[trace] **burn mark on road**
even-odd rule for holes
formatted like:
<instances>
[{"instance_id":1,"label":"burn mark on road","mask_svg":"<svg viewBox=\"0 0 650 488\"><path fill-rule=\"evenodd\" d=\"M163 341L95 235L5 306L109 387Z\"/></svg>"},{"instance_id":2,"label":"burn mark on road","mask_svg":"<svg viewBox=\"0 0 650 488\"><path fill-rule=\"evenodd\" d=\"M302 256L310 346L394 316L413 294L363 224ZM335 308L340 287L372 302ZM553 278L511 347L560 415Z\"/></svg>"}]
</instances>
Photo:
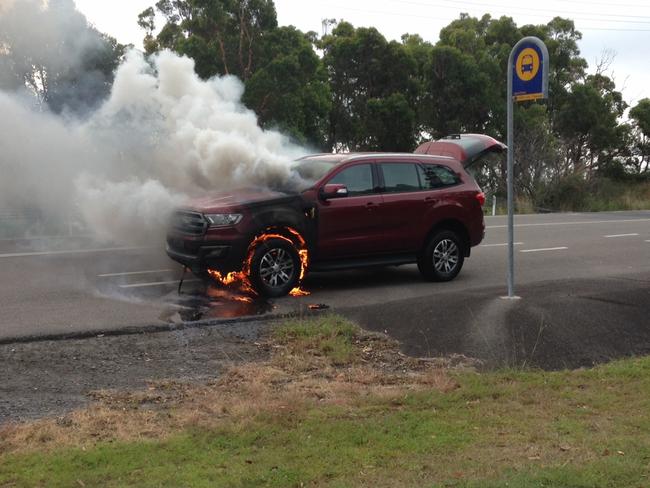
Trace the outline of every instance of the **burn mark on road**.
<instances>
[{"instance_id":1,"label":"burn mark on road","mask_svg":"<svg viewBox=\"0 0 650 488\"><path fill-rule=\"evenodd\" d=\"M157 318L167 323L176 323L193 322L201 320L222 319L257 316L271 312L275 308L272 303L256 295L252 288L247 288L235 280L227 285L205 276L198 280L196 276L182 274L179 270L162 270L149 276L152 282L140 283L141 276L122 273L101 272L96 276L89 275L88 279L93 279L95 287L99 295L112 300L155 305L160 304L162 311Z\"/></svg>"},{"instance_id":2,"label":"burn mark on road","mask_svg":"<svg viewBox=\"0 0 650 488\"><path fill-rule=\"evenodd\" d=\"M194 290L180 294L171 294L166 298L170 303L160 316L161 320L171 323L177 323L192 322L202 320L235 318L261 315L271 312L274 308L273 304L261 298L207 283L204 290Z\"/></svg>"}]
</instances>

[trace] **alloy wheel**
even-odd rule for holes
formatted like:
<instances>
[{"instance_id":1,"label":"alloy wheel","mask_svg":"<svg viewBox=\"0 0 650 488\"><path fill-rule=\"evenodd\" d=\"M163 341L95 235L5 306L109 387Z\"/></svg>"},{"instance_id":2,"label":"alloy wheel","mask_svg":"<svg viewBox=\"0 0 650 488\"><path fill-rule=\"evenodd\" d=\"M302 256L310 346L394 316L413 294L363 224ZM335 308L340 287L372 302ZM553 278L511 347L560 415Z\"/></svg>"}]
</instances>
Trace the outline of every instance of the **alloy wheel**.
<instances>
[{"instance_id":1,"label":"alloy wheel","mask_svg":"<svg viewBox=\"0 0 650 488\"><path fill-rule=\"evenodd\" d=\"M439 272L448 274L454 271L459 262L459 248L453 240L449 239L442 239L436 246L433 252L433 262L435 269Z\"/></svg>"},{"instance_id":2,"label":"alloy wheel","mask_svg":"<svg viewBox=\"0 0 650 488\"><path fill-rule=\"evenodd\" d=\"M263 283L270 287L274 288L283 286L290 282L294 273L294 263L290 254L282 248L273 248L266 252L261 258L259 268L259 275Z\"/></svg>"}]
</instances>

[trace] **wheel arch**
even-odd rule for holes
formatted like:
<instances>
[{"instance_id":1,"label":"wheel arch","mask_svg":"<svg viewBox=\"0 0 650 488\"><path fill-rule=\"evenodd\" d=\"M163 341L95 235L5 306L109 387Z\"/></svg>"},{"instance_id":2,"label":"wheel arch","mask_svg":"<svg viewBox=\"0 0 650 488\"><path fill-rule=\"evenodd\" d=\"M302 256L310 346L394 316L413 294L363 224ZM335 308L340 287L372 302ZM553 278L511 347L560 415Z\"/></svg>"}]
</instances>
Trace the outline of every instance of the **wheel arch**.
<instances>
[{"instance_id":1,"label":"wheel arch","mask_svg":"<svg viewBox=\"0 0 650 488\"><path fill-rule=\"evenodd\" d=\"M470 237L468 229L462 221L452 218L443 220L433 225L427 234L425 239L421 247L421 252L425 249L428 242L429 242L433 235L443 230L447 230L455 232L461 238L464 257L469 257L471 252Z\"/></svg>"},{"instance_id":2,"label":"wheel arch","mask_svg":"<svg viewBox=\"0 0 650 488\"><path fill-rule=\"evenodd\" d=\"M254 246L256 240L263 236L271 234L276 234L290 240L295 245L298 250L307 248L307 241L302 230L289 223L281 223L262 227L249 238L250 246Z\"/></svg>"}]
</instances>

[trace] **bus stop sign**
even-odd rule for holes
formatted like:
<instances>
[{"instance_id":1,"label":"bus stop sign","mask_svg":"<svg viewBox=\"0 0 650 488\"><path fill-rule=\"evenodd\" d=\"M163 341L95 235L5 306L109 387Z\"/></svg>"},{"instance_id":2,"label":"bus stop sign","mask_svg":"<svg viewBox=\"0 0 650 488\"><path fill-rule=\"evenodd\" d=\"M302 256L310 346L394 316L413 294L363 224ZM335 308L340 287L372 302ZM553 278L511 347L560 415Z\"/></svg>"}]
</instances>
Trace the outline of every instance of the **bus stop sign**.
<instances>
[{"instance_id":1,"label":"bus stop sign","mask_svg":"<svg viewBox=\"0 0 650 488\"><path fill-rule=\"evenodd\" d=\"M511 51L508 62L507 129L507 173L508 217L507 221L508 233L508 261L507 278L508 294L506 298L518 298L514 293L514 152L514 103L539 100L548 98L549 56L547 47L541 40L535 37L525 37L518 42Z\"/></svg>"},{"instance_id":2,"label":"bus stop sign","mask_svg":"<svg viewBox=\"0 0 650 488\"><path fill-rule=\"evenodd\" d=\"M512 97L515 102L519 102L543 99L548 98L548 51L544 43L539 39L532 37L527 37L518 43L512 53Z\"/></svg>"}]
</instances>

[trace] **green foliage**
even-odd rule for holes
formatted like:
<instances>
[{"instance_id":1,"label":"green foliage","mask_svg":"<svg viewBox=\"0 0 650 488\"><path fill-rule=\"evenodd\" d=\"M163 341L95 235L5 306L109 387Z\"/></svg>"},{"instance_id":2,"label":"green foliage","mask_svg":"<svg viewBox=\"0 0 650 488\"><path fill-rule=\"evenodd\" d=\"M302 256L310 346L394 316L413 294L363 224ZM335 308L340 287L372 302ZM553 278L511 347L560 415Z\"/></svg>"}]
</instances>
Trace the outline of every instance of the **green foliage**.
<instances>
[{"instance_id":1,"label":"green foliage","mask_svg":"<svg viewBox=\"0 0 650 488\"><path fill-rule=\"evenodd\" d=\"M257 68L257 62L264 62L260 56L265 35L277 28L277 21L275 7L272 0L159 0L156 5L145 10L138 16L138 23L146 32L145 45L149 53L166 48L195 59L197 73L205 79L218 74L234 74L246 82ZM156 12L162 15L166 21L157 36L153 36Z\"/></svg>"},{"instance_id":2,"label":"green foliage","mask_svg":"<svg viewBox=\"0 0 650 488\"><path fill-rule=\"evenodd\" d=\"M650 137L650 99L646 98L640 100L637 105L630 110L630 117L636 124L641 131L646 137Z\"/></svg>"},{"instance_id":3,"label":"green foliage","mask_svg":"<svg viewBox=\"0 0 650 488\"><path fill-rule=\"evenodd\" d=\"M582 33L576 30L573 20L556 17L545 26L538 28L532 26L522 27L522 33L526 35L537 35L546 43L551 61L550 67L549 80L551 99L553 103L562 101L563 97L571 86L583 79L587 68L587 62L580 55L578 43L582 38Z\"/></svg>"},{"instance_id":4,"label":"green foliage","mask_svg":"<svg viewBox=\"0 0 650 488\"><path fill-rule=\"evenodd\" d=\"M536 201L539 188L555 179L562 174L560 148L560 142L553 132L546 105L536 103L532 103L521 107L515 112L515 122L517 129L517 142L514 153L516 173L515 182L519 190L519 194L532 201Z\"/></svg>"},{"instance_id":5,"label":"green foliage","mask_svg":"<svg viewBox=\"0 0 650 488\"><path fill-rule=\"evenodd\" d=\"M327 131L326 117L331 105L329 88L324 70L310 42L304 34L292 27L281 27L272 31L265 39L263 57L271 61L258 69L246 83L244 102L258 113L260 124L266 127L275 126L301 143L310 145L322 150Z\"/></svg>"},{"instance_id":6,"label":"green foliage","mask_svg":"<svg viewBox=\"0 0 650 488\"><path fill-rule=\"evenodd\" d=\"M414 149L416 136L415 129L418 89L416 52L420 44L416 38L411 40L410 47L396 42L389 42L374 28L354 28L350 23L342 22L333 30L332 34L322 38L318 45L324 52L323 61L328 73L333 100L330 116L328 146L337 149L406 151ZM382 123L372 119L374 115L382 118ZM395 117L390 117L389 110L396 110ZM389 141L379 139L390 135Z\"/></svg>"},{"instance_id":7,"label":"green foliage","mask_svg":"<svg viewBox=\"0 0 650 488\"><path fill-rule=\"evenodd\" d=\"M618 118L622 116L627 106L623 100L621 93L615 90L615 86L612 80L605 76L598 74L587 77L584 83L574 84L558 111L556 119L556 127L559 134L565 141L566 155L567 161L575 171L579 172L585 169L592 171L597 170L599 163L610 159L622 150L625 139L625 127L618 124Z\"/></svg>"},{"instance_id":8,"label":"green foliage","mask_svg":"<svg viewBox=\"0 0 650 488\"><path fill-rule=\"evenodd\" d=\"M557 181L550 182L541 189L538 204L544 209L560 211L580 211L585 209L588 196L588 183L582 175L574 174L561 179Z\"/></svg>"},{"instance_id":9,"label":"green foliage","mask_svg":"<svg viewBox=\"0 0 650 488\"><path fill-rule=\"evenodd\" d=\"M476 59L457 48L445 46L438 46L432 49L426 72L426 105L425 127L437 138L454 133L477 132L485 132L490 116L489 92L490 86L488 74L483 71Z\"/></svg>"},{"instance_id":10,"label":"green foliage","mask_svg":"<svg viewBox=\"0 0 650 488\"><path fill-rule=\"evenodd\" d=\"M621 177L619 173L625 169L615 167L609 171L619 178L618 180L602 176L589 179L576 174L566 176L558 180L549 182L541 186L535 203L537 207L554 211L606 211L629 210L641 210L650 208L650 181L636 180L630 176Z\"/></svg>"},{"instance_id":11,"label":"green foliage","mask_svg":"<svg viewBox=\"0 0 650 488\"><path fill-rule=\"evenodd\" d=\"M627 169L636 175L650 177L650 99L646 98L639 101L638 104L631 109L629 115L633 122L628 132L629 138L627 145L631 148L630 152L630 156L625 162Z\"/></svg>"},{"instance_id":12,"label":"green foliage","mask_svg":"<svg viewBox=\"0 0 650 488\"><path fill-rule=\"evenodd\" d=\"M372 149L388 152L407 152L412 151L415 145L415 134L416 114L402 93L394 93L384 99L376 98L368 99L368 119L366 125L368 144Z\"/></svg>"}]
</instances>

